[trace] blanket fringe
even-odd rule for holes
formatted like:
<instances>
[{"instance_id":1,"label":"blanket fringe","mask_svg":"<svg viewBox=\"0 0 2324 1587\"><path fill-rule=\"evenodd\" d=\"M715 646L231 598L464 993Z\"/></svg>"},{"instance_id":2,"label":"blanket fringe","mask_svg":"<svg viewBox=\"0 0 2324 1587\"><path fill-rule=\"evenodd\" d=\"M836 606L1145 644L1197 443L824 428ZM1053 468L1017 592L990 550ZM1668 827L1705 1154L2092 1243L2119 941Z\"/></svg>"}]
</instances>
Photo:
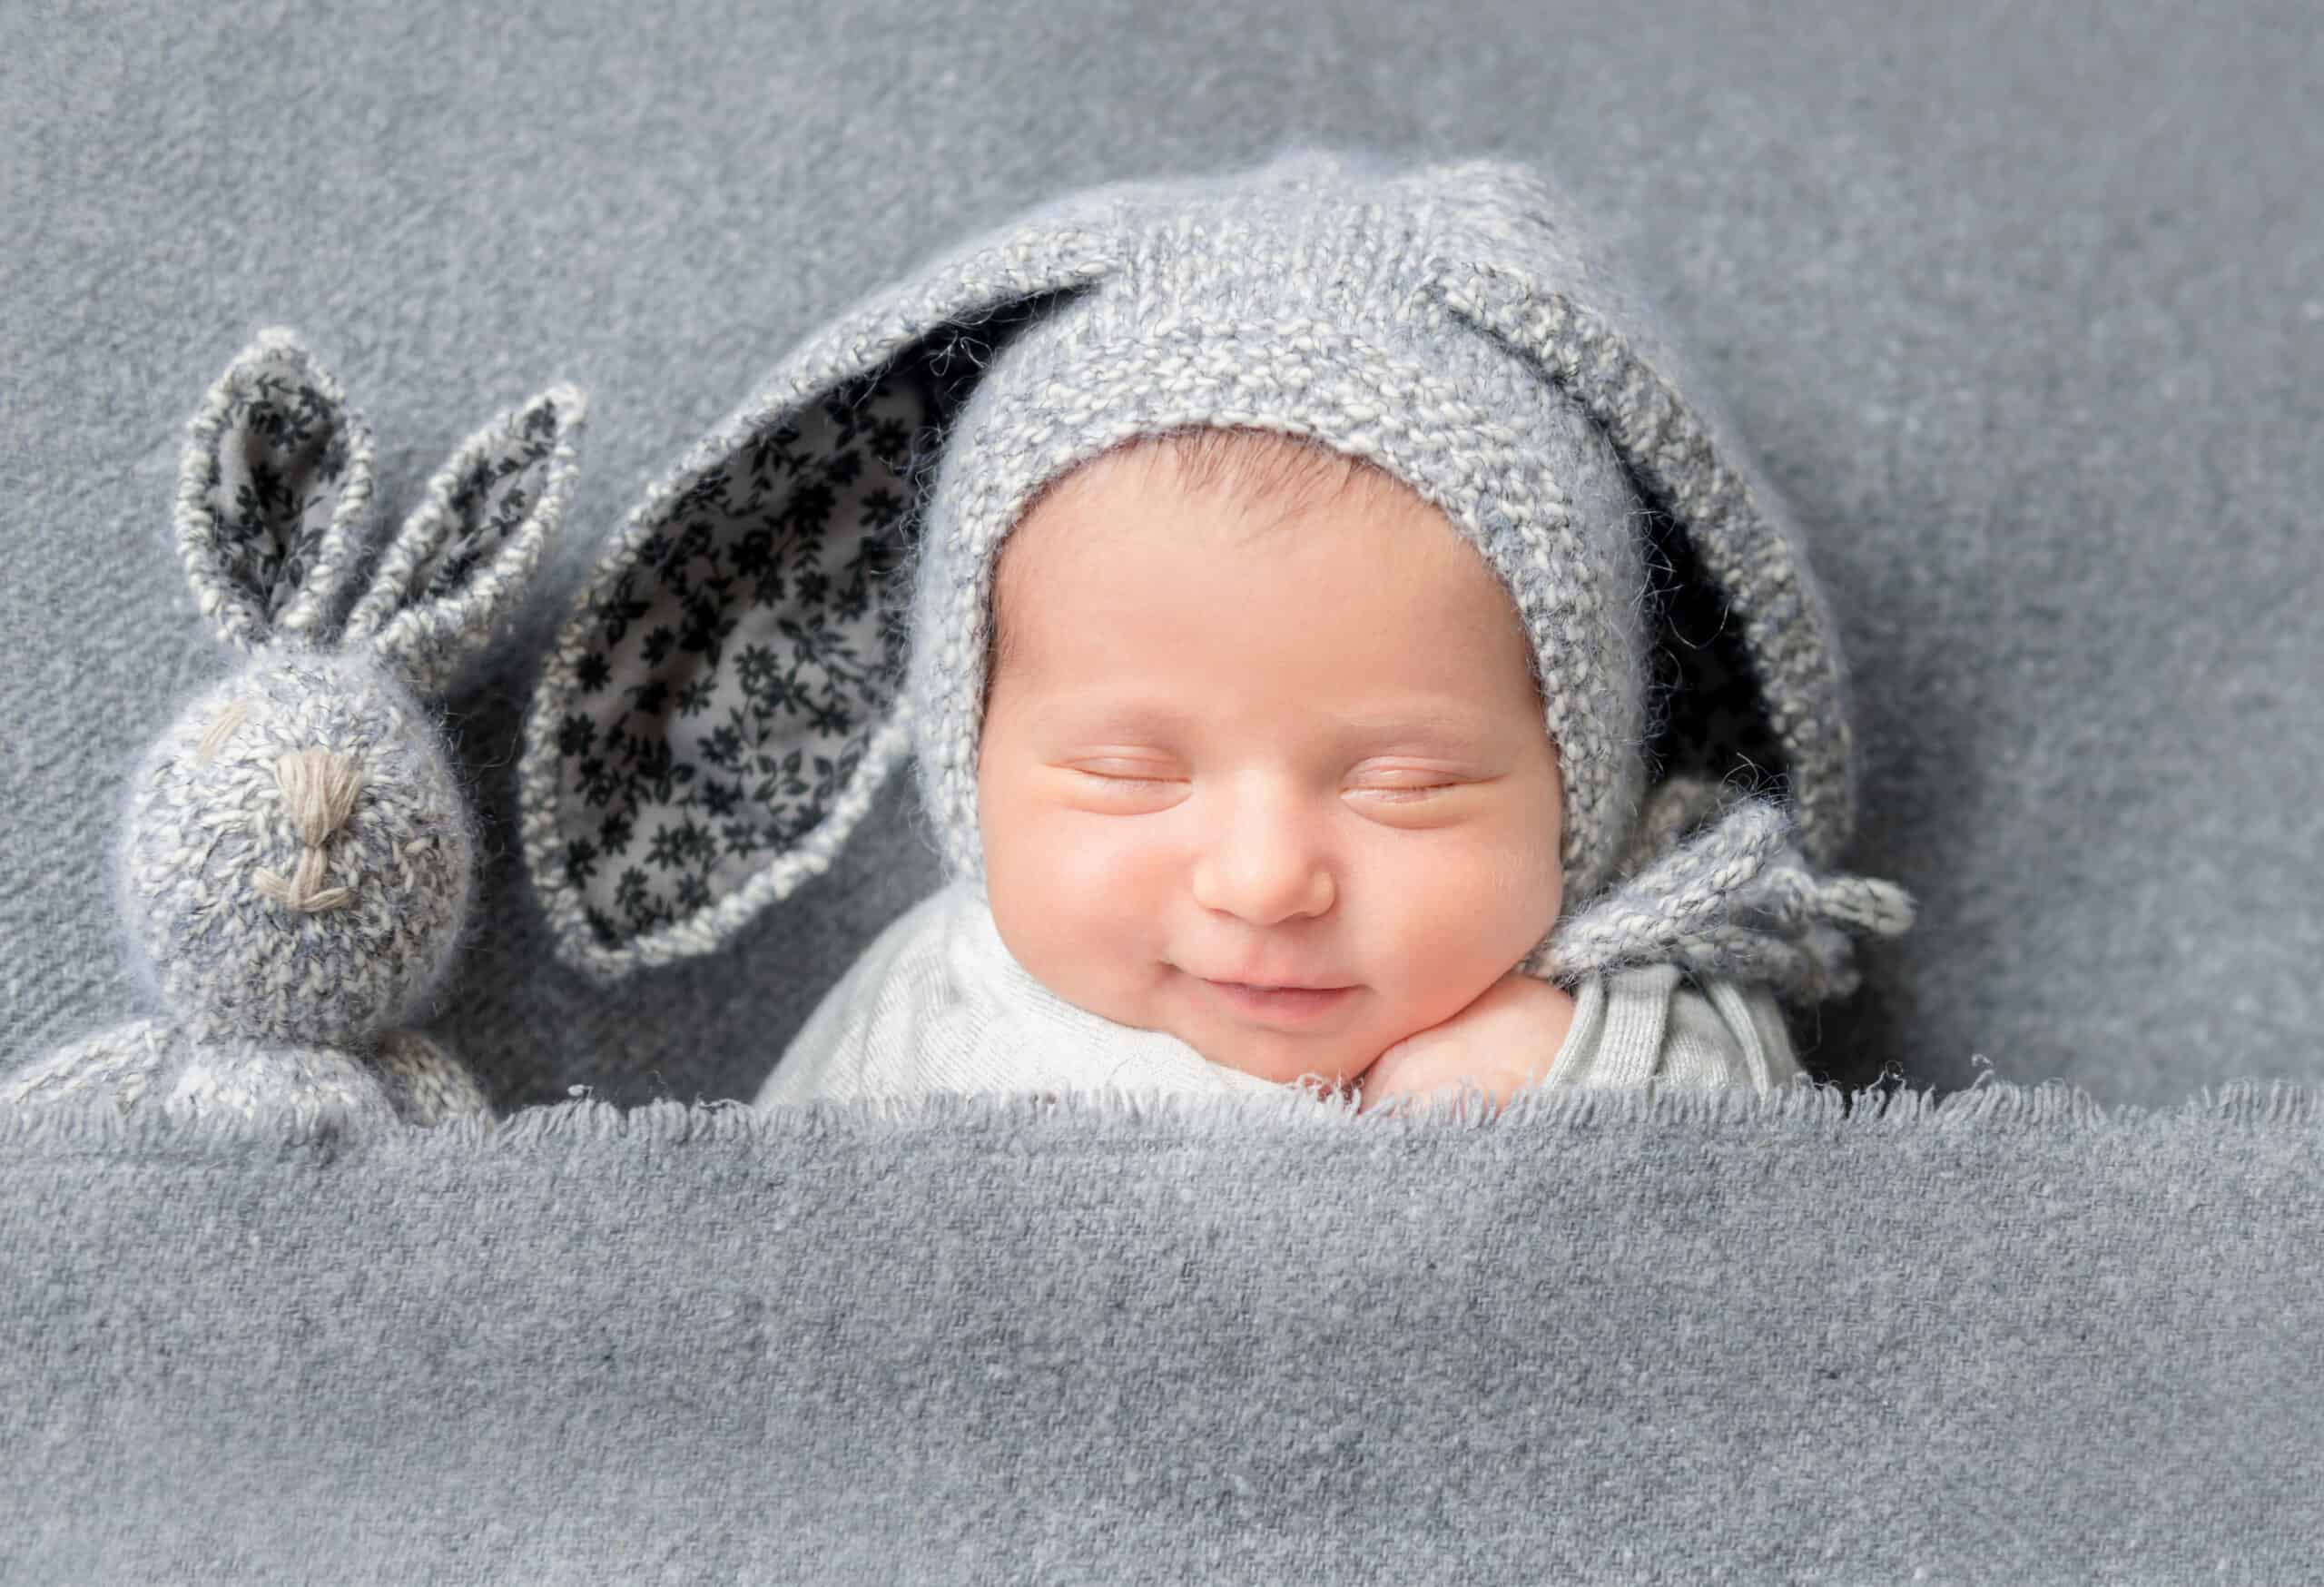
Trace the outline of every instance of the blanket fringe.
<instances>
[{"instance_id":1,"label":"blanket fringe","mask_svg":"<svg viewBox=\"0 0 2324 1587\"><path fill-rule=\"evenodd\" d=\"M795 1142L803 1137L872 1140L911 1134L1008 1135L1020 1150L1049 1142L1085 1148L1092 1139L1147 1139L1177 1130L1226 1140L1352 1125L1367 1138L1429 1132L1643 1125L1853 1131L1906 1129L2146 1131L2202 1120L2230 1128L2309 1128L2324 1121L2324 1089L2286 1081L2239 1080L2203 1089L2173 1107L2107 1106L2059 1080L2031 1087L1987 1080L1968 1089L1850 1092L1803 1079L1766 1093L1730 1088L1668 1087L1520 1092L1496 1113L1478 1090L1448 1091L1364 1115L1286 1089L1281 1096L1211 1097L1116 1091L1019 1094L945 1093L862 1101L773 1105L659 1100L626 1109L593 1098L520 1109L497 1120L468 1116L426 1127L292 1105L256 1117L143 1105L124 1109L108 1099L0 1106L0 1151L99 1148L133 1154L205 1147L246 1156L252 1145L340 1151L387 1144L432 1154L622 1141L649 1146Z\"/></svg>"}]
</instances>

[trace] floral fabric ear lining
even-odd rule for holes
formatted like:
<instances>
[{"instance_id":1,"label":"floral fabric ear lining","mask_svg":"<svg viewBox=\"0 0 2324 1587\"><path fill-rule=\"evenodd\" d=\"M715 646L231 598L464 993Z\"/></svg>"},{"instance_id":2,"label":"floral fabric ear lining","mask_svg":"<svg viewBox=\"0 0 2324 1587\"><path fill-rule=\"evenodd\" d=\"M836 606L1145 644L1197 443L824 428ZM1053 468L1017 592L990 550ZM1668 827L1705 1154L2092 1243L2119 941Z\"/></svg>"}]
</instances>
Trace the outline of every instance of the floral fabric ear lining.
<instances>
[{"instance_id":1,"label":"floral fabric ear lining","mask_svg":"<svg viewBox=\"0 0 2324 1587\"><path fill-rule=\"evenodd\" d=\"M901 580L891 581L917 533L916 464L945 419L949 389L974 363L951 370L930 350L1044 295L1075 291L1111 269L1120 243L1113 190L1098 190L1046 208L1033 231L996 248L974 242L936 270L937 285L911 280L875 294L787 358L760 392L711 432L644 496L607 547L547 658L527 724L520 782L527 870L564 960L603 980L714 950L760 911L826 868L908 744L901 712Z\"/></svg>"},{"instance_id":2,"label":"floral fabric ear lining","mask_svg":"<svg viewBox=\"0 0 2324 1587\"><path fill-rule=\"evenodd\" d=\"M330 620L327 607L347 581L371 506L375 449L369 424L349 405L339 383L287 330L269 330L238 357L190 425L176 512L179 550L201 608L225 644L248 653L277 636L310 636Z\"/></svg>"},{"instance_id":3,"label":"floral fabric ear lining","mask_svg":"<svg viewBox=\"0 0 2324 1587\"><path fill-rule=\"evenodd\" d=\"M635 558L591 605L577 636L572 692L546 734L557 785L588 823L563 833L556 861L599 942L643 938L740 889L768 856L793 846L828 820L884 723L904 665L904 638L892 574L909 552L913 445L935 422L935 395L919 371L898 370L860 380L762 434L671 500Z\"/></svg>"}]
</instances>

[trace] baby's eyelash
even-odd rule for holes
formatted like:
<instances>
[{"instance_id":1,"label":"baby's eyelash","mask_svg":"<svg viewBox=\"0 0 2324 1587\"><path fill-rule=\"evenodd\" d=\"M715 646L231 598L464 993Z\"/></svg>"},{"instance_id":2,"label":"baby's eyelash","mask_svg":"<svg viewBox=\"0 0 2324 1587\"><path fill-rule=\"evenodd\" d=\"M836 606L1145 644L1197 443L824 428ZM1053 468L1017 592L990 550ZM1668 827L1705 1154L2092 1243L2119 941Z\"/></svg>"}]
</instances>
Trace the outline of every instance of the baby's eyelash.
<instances>
[{"instance_id":1,"label":"baby's eyelash","mask_svg":"<svg viewBox=\"0 0 2324 1587\"><path fill-rule=\"evenodd\" d=\"M1353 791L1359 793L1406 796L1390 799L1390 803L1404 803L1412 796L1423 796L1443 792L1459 786L1458 783L1447 782L1435 784L1415 786L1360 788ZM1077 768L1085 776L1129 789L1150 789L1169 785L1173 779L1146 778L1092 772Z\"/></svg>"}]
</instances>

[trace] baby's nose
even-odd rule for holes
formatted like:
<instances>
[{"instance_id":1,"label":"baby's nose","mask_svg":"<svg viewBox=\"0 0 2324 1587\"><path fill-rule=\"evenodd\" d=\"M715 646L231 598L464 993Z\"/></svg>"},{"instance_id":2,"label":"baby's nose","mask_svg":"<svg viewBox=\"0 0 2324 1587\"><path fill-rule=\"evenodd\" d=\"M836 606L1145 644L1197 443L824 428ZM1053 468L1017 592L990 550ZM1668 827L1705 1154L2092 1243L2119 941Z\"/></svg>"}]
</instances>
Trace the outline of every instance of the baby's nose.
<instances>
[{"instance_id":1,"label":"baby's nose","mask_svg":"<svg viewBox=\"0 0 2324 1587\"><path fill-rule=\"evenodd\" d=\"M1206 907L1240 915L1256 922L1272 924L1290 917L1320 915L1330 908L1336 893L1329 860L1290 825L1254 823L1217 841L1196 862L1194 882L1196 896Z\"/></svg>"}]
</instances>

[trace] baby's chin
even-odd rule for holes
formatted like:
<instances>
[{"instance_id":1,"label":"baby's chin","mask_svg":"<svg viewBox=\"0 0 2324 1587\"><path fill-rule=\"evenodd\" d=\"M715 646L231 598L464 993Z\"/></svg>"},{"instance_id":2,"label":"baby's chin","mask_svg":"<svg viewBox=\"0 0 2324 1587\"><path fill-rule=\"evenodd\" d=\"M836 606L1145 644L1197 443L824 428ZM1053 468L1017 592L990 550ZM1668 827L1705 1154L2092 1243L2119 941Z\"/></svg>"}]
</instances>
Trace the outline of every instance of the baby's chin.
<instances>
[{"instance_id":1,"label":"baby's chin","mask_svg":"<svg viewBox=\"0 0 2324 1587\"><path fill-rule=\"evenodd\" d=\"M1382 1034L1384 994L1368 985L1348 988L1335 1004L1316 1009L1247 1008L1204 980L1169 965L1159 980L1136 985L1088 985L1063 988L1046 982L1054 995L1121 1026L1163 1032L1178 1040L1207 1062L1276 1085L1319 1084L1327 1089L1341 1089L1358 1079L1388 1047L1409 1031Z\"/></svg>"},{"instance_id":2,"label":"baby's chin","mask_svg":"<svg viewBox=\"0 0 2324 1587\"><path fill-rule=\"evenodd\" d=\"M1275 1084L1289 1085L1313 1078L1329 1089L1342 1087L1362 1076L1389 1042L1371 1040L1360 1009L1353 1006L1342 1010L1328 1010L1308 1029L1297 1029L1297 1021L1285 1021L1291 1027L1227 1015L1175 1023L1172 1032L1209 1062ZM1359 988L1346 996L1351 1006L1365 997Z\"/></svg>"},{"instance_id":3,"label":"baby's chin","mask_svg":"<svg viewBox=\"0 0 2324 1587\"><path fill-rule=\"evenodd\" d=\"M1318 1086L1326 1090L1343 1089L1358 1080L1370 1066L1371 1059L1343 1059L1336 1056L1284 1060L1270 1055L1236 1060L1236 1054L1216 1056L1197 1046L1196 1050L1214 1064L1279 1085Z\"/></svg>"}]
</instances>

